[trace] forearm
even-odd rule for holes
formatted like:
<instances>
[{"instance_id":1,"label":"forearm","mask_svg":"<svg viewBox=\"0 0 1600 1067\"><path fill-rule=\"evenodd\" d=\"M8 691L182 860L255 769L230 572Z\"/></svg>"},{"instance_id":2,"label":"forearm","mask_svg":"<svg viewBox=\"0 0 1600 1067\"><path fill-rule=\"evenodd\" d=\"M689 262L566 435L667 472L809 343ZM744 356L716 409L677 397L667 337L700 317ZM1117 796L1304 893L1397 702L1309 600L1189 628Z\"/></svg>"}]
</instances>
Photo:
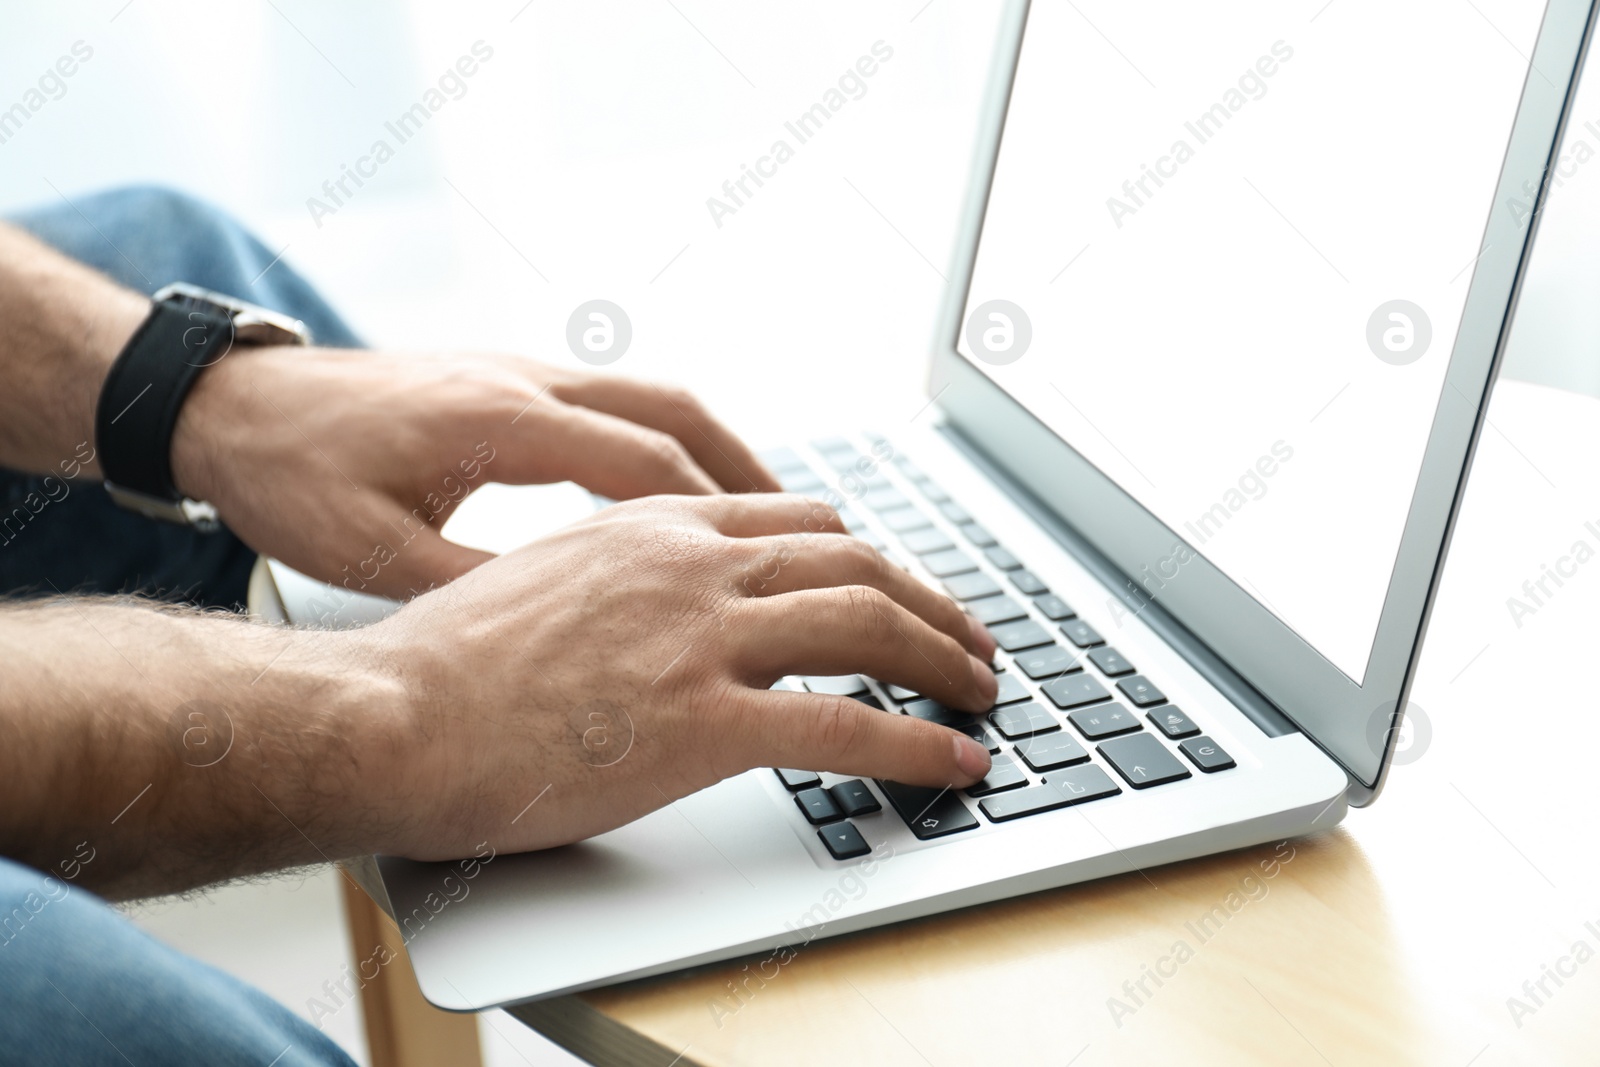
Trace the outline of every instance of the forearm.
<instances>
[{"instance_id":1,"label":"forearm","mask_svg":"<svg viewBox=\"0 0 1600 1067\"><path fill-rule=\"evenodd\" d=\"M0 608L0 652L7 665L0 692L0 852L61 876L63 861L82 871L77 881L115 899L170 892L226 878L383 849L396 838L398 815L387 796L413 736L403 691L382 671L354 634L298 631L130 601L64 600Z\"/></svg>"},{"instance_id":2,"label":"forearm","mask_svg":"<svg viewBox=\"0 0 1600 1067\"><path fill-rule=\"evenodd\" d=\"M148 300L5 224L0 224L0 385L0 465L36 473L75 476L67 470L74 464L90 475L99 473L93 455L95 405L107 368L148 312Z\"/></svg>"}]
</instances>

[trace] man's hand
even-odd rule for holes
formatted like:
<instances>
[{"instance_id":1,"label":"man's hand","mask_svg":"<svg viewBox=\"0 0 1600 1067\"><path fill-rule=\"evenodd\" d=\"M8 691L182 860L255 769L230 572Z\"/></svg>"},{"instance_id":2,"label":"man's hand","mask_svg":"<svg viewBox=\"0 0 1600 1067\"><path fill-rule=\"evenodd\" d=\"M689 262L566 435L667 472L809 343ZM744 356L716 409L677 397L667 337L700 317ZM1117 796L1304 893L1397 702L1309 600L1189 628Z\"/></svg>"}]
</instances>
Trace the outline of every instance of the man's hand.
<instances>
[{"instance_id":1,"label":"man's hand","mask_svg":"<svg viewBox=\"0 0 1600 1067\"><path fill-rule=\"evenodd\" d=\"M396 771L405 793L391 802L410 814L404 839L388 846L416 858L460 857L487 837L510 850L550 847L601 833L753 766L794 767L944 786L969 786L990 768L986 748L954 730L840 697L768 690L784 674L867 673L967 711L985 711L994 703L993 638L950 600L917 581L843 529L831 508L795 495L658 499L618 505L471 572L448 587L420 598L361 636L409 692L418 743L413 758ZM536 793L542 794L536 818L511 821Z\"/></svg>"},{"instance_id":2,"label":"man's hand","mask_svg":"<svg viewBox=\"0 0 1600 1067\"><path fill-rule=\"evenodd\" d=\"M986 711L995 696L992 638L951 601L911 578L841 527L831 509L796 496L763 494L660 497L620 504L480 567L367 629L318 632L263 626L225 615L78 598L0 607L0 645L8 675L0 694L0 852L52 871L92 853L81 882L115 898L168 892L230 877L375 851L427 859L466 856L487 839L501 852L547 847L601 833L749 767L787 766L962 788L987 772L986 750L954 730L843 698L767 689L782 675L864 672L970 712ZM515 818L538 796L537 815Z\"/></svg>"},{"instance_id":3,"label":"man's hand","mask_svg":"<svg viewBox=\"0 0 1600 1067\"><path fill-rule=\"evenodd\" d=\"M511 356L405 357L367 351L272 347L237 349L201 375L180 416L173 446L174 477L185 494L214 503L225 523L249 545L317 578L358 590L401 598L442 585L491 557L441 538L439 528L469 491L488 481L525 485L570 480L605 496L627 499L654 494L702 494L778 490L776 480L742 442L682 390L607 375L563 370Z\"/></svg>"}]
</instances>

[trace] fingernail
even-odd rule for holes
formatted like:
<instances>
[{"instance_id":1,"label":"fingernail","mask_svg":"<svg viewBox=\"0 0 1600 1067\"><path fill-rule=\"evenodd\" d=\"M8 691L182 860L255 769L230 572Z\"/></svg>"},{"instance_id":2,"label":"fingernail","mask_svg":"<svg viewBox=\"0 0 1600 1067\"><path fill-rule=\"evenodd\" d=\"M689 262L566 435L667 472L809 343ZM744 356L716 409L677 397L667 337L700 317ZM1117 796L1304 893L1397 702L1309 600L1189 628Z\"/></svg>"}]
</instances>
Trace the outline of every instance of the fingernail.
<instances>
[{"instance_id":1,"label":"fingernail","mask_svg":"<svg viewBox=\"0 0 1600 1067\"><path fill-rule=\"evenodd\" d=\"M980 694L984 701L983 711L992 706L998 692L998 681L989 665L976 657L969 654L972 671Z\"/></svg>"},{"instance_id":2,"label":"fingernail","mask_svg":"<svg viewBox=\"0 0 1600 1067\"><path fill-rule=\"evenodd\" d=\"M961 772L975 780L986 776L991 766L991 759L987 750L980 744L964 734L956 733L953 736L956 763Z\"/></svg>"},{"instance_id":3,"label":"fingernail","mask_svg":"<svg viewBox=\"0 0 1600 1067\"><path fill-rule=\"evenodd\" d=\"M974 617L968 616L967 620L976 646L984 656L991 660L997 647L997 643L986 627Z\"/></svg>"}]
</instances>

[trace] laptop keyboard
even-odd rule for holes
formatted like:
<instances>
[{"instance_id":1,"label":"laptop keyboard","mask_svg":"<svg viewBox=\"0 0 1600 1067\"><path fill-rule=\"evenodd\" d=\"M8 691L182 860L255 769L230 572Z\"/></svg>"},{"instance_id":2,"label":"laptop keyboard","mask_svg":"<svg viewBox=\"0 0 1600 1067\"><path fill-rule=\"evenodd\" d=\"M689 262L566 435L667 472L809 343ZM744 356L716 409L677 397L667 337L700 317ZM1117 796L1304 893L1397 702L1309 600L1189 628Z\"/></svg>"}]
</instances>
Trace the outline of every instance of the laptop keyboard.
<instances>
[{"instance_id":1,"label":"laptop keyboard","mask_svg":"<svg viewBox=\"0 0 1600 1067\"><path fill-rule=\"evenodd\" d=\"M999 646L994 663L999 686L994 708L980 716L948 708L911 690L854 675L784 679L777 686L857 699L888 714L905 714L959 730L985 745L994 760L989 775L968 789L934 788L784 769L775 773L834 860L850 860L871 851L863 827L882 840L882 819L898 819L918 840L933 840L1122 794L1125 786L1137 791L1235 768L1235 762L1139 668L1115 648L928 475L877 437L870 455L842 436L811 442L827 468L814 468L791 448L762 455L787 490L817 496L832 487L848 501L839 511L845 526L902 567L941 588L987 626ZM910 492L888 477L883 464L893 463Z\"/></svg>"}]
</instances>

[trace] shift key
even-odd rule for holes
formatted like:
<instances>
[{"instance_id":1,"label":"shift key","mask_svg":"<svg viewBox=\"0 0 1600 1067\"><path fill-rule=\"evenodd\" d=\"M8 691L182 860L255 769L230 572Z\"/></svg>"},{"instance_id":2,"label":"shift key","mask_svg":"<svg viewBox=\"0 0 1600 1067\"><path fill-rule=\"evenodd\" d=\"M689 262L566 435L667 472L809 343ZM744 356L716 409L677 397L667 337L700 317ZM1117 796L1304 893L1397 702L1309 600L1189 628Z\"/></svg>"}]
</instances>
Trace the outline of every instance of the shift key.
<instances>
[{"instance_id":1,"label":"shift key","mask_svg":"<svg viewBox=\"0 0 1600 1067\"><path fill-rule=\"evenodd\" d=\"M950 788L912 786L890 781L879 780L879 785L891 805L917 838L925 840L975 828L979 823L956 793Z\"/></svg>"}]
</instances>

